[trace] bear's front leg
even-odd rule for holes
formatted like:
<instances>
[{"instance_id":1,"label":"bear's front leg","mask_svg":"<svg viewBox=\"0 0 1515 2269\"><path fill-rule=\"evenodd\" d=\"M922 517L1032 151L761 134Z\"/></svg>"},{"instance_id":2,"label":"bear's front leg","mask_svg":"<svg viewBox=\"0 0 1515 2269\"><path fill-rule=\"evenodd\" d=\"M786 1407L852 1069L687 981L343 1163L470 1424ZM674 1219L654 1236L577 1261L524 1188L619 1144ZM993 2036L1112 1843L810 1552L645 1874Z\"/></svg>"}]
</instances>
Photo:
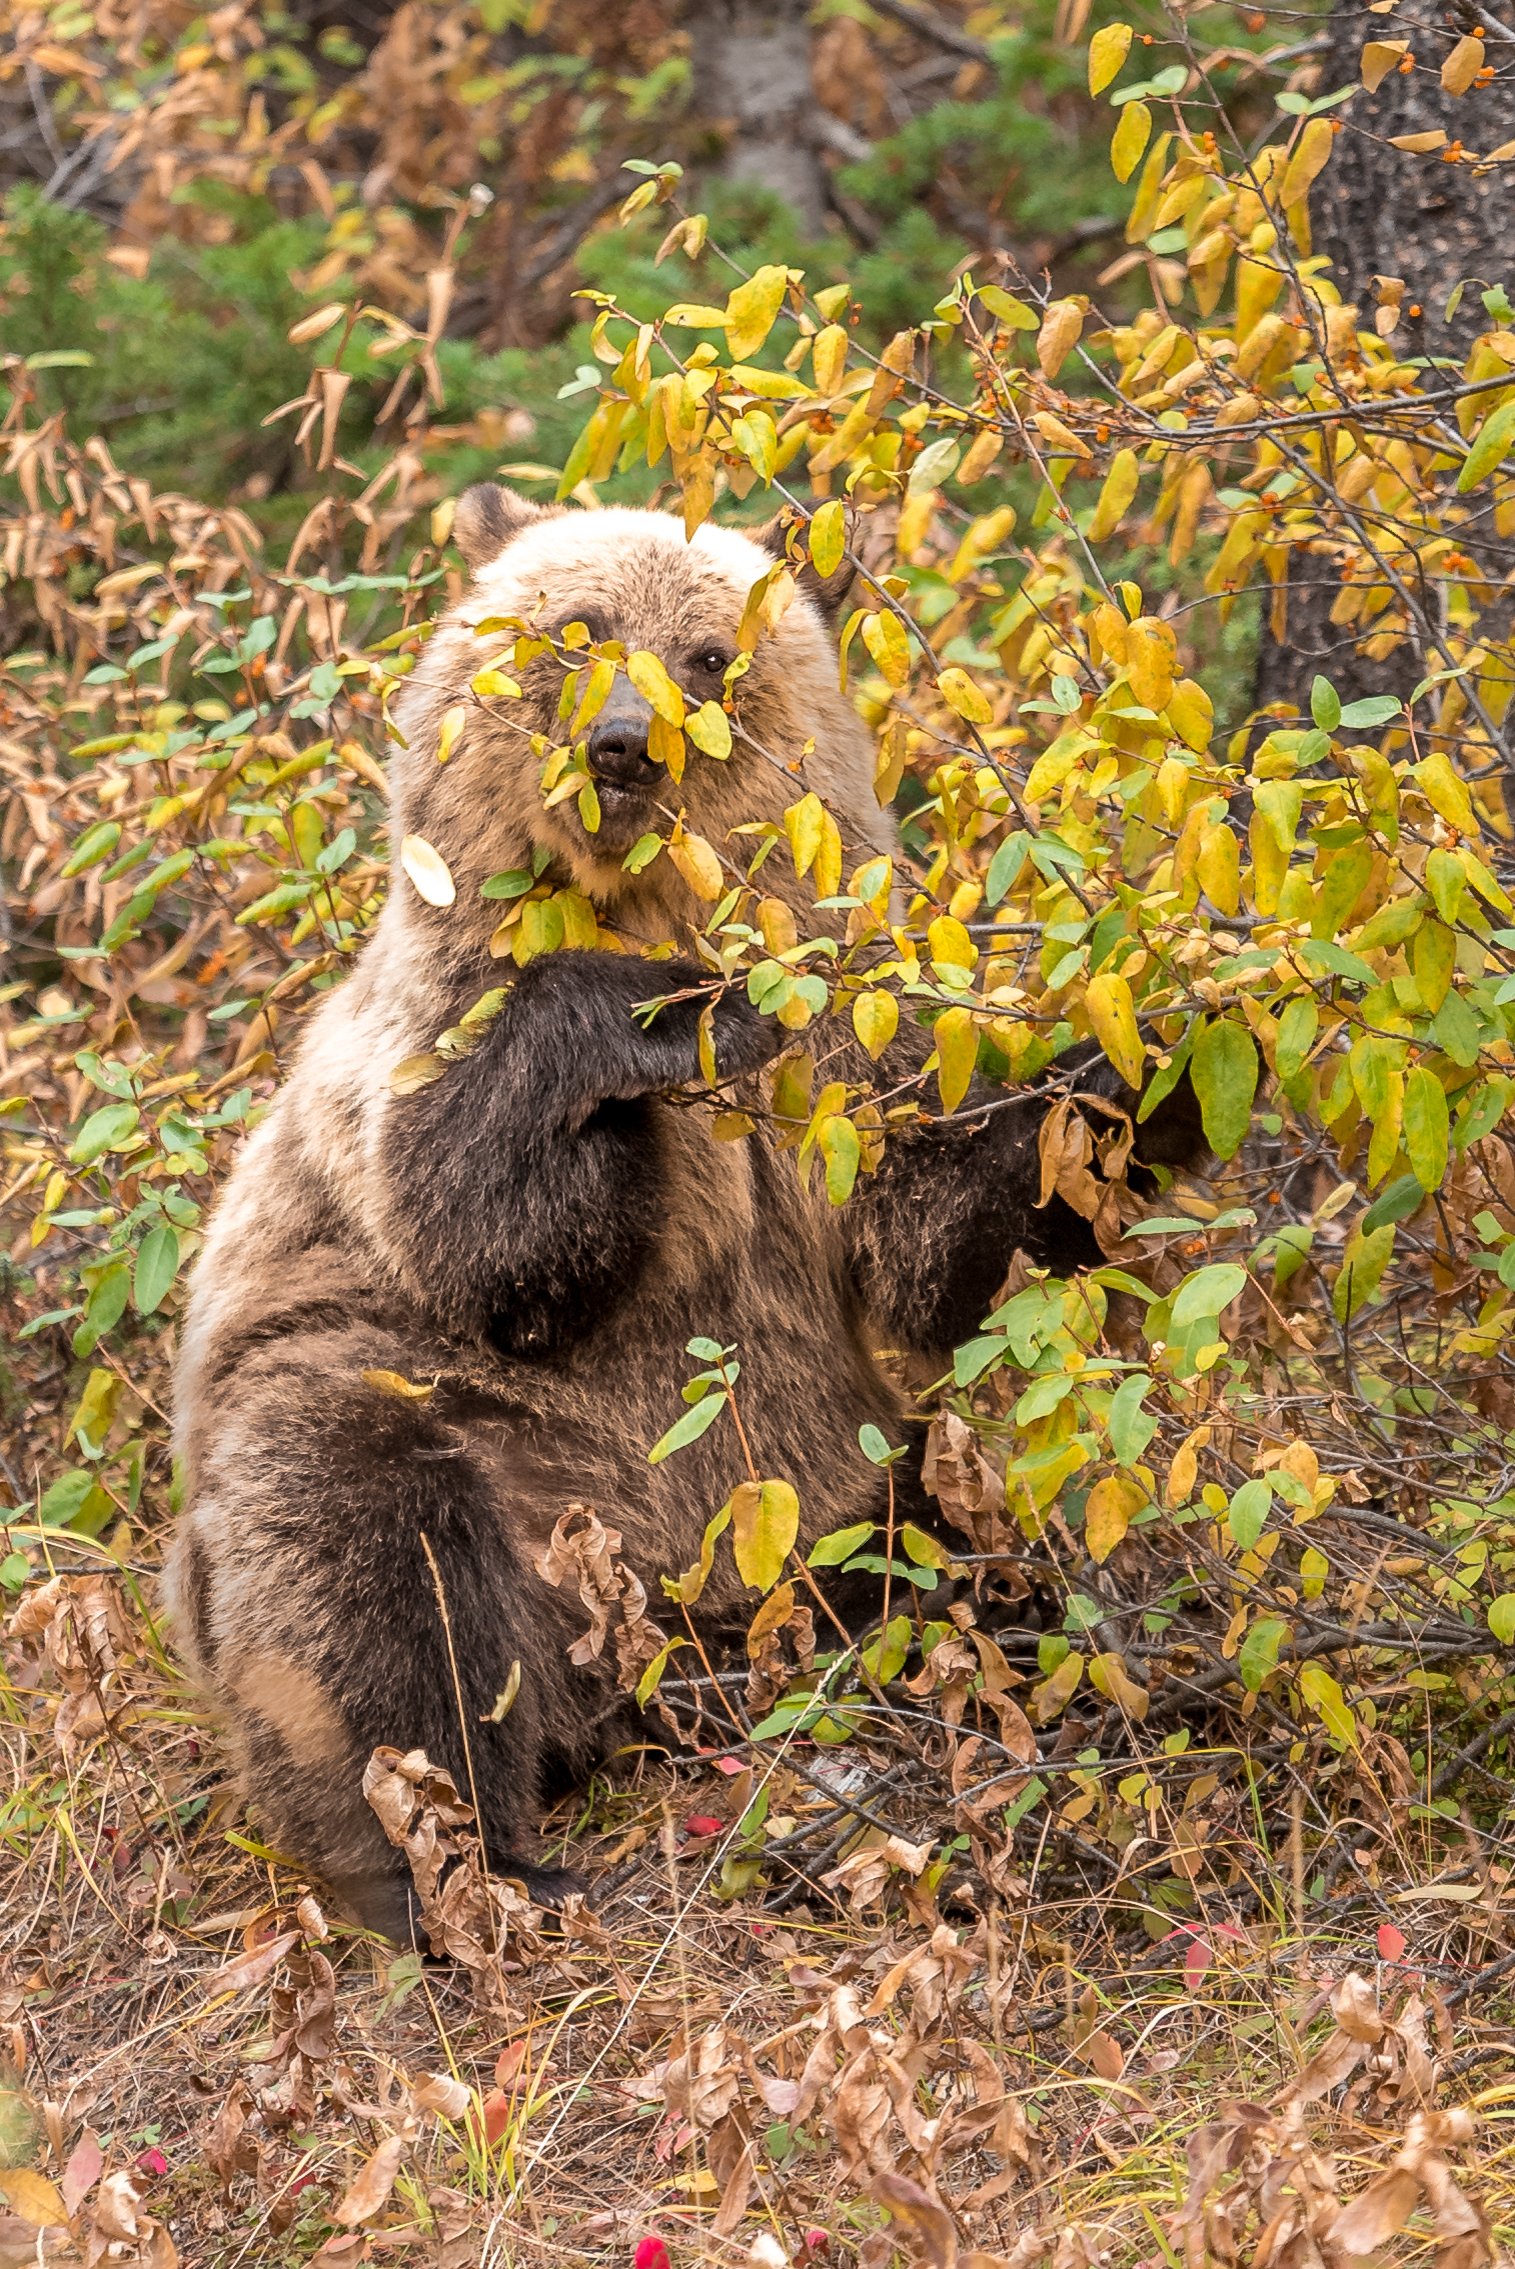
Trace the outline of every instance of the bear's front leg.
<instances>
[{"instance_id":1,"label":"bear's front leg","mask_svg":"<svg viewBox=\"0 0 1515 2269\"><path fill-rule=\"evenodd\" d=\"M712 1003L717 1071L725 1079L755 1068L777 1052L787 1036L734 989L724 990L694 964L652 964L604 952L563 951L534 961L511 983L507 999L474 1050L414 1095L386 1098L369 1226L416 1299L449 1331L488 1338L505 1352L540 1355L573 1341L634 1281L667 1205L650 1098L699 1079L699 1017Z\"/></svg>"}]
</instances>

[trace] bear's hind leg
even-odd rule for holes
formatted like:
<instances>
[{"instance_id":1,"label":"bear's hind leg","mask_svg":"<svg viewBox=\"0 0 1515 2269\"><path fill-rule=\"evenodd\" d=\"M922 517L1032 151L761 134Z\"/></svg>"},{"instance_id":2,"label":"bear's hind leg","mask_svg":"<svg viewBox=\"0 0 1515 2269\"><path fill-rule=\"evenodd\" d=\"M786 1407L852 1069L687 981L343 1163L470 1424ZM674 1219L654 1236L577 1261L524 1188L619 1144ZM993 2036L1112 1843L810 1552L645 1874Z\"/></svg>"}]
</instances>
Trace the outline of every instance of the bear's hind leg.
<instances>
[{"instance_id":1,"label":"bear's hind leg","mask_svg":"<svg viewBox=\"0 0 1515 2269\"><path fill-rule=\"evenodd\" d=\"M175 1548L170 1600L182 1642L229 1716L243 1781L267 1840L322 1876L366 1925L408 1943L414 1934L408 1862L387 1840L362 1791L363 1770L374 1747L419 1748L450 1772L465 1803L476 1792L486 1861L495 1874L520 1876L534 1897L560 1899L565 1880L532 1862L544 1748L568 1713L586 1714L588 1698L573 1691L556 1598L519 1560L498 1505L462 1434L430 1408L369 1386L349 1367L298 1365L263 1358L240 1380ZM490 1714L520 1664L515 1696L502 1718Z\"/></svg>"}]
</instances>

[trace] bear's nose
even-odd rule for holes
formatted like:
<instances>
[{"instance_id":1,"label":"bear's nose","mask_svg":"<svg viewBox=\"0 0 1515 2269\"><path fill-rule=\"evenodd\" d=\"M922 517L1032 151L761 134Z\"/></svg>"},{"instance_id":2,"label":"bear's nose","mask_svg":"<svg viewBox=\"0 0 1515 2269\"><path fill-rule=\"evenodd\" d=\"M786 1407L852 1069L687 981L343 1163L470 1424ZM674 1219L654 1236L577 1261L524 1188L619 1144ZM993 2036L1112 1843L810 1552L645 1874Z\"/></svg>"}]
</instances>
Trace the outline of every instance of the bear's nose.
<instances>
[{"instance_id":1,"label":"bear's nose","mask_svg":"<svg viewBox=\"0 0 1515 2269\"><path fill-rule=\"evenodd\" d=\"M644 786L650 783L658 770L648 755L649 729L653 713L645 698L619 676L611 694L590 727L586 746L591 770L598 778L616 787Z\"/></svg>"}]
</instances>

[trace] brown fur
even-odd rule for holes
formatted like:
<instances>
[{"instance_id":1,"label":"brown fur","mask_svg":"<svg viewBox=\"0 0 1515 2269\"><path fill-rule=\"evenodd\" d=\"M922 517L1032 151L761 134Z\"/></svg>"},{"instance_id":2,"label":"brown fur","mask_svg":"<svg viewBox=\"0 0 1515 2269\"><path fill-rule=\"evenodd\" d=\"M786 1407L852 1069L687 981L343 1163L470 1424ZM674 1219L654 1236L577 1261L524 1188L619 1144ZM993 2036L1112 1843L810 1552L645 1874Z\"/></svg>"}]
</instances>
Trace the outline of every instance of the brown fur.
<instances>
[{"instance_id":1,"label":"brown fur","mask_svg":"<svg viewBox=\"0 0 1515 2269\"><path fill-rule=\"evenodd\" d=\"M595 1505L656 1603L658 1574L690 1564L706 1522L744 1474L729 1419L655 1469L645 1454L677 1413L694 1333L738 1346L743 1422L758 1470L799 1487L805 1540L878 1510L879 1476L857 1447L862 1423L898 1432L903 1414L876 1350L903 1346L935 1357L978 1323L1017 1244L1066 1267L1087 1256L1064 1209L1034 1210L1036 1109L1009 1109L900 1141L840 1212L762 1137L722 1145L678 1092L697 1083L696 1002L675 1002L642 1029L634 1004L708 979L694 961L649 963L635 949L671 939L685 952L708 914L664 856L632 879L620 859L653 818L631 807L588 836L570 804L544 811L529 730L554 733L558 665L532 664L521 703L474 704L451 762L435 763L439 719L507 639L471 626L517 612L654 650L693 694L702 649L732 650L745 596L770 560L753 538L642 513L543 514L495 490L461 501L457 534L477 581L432 639L400 712L408 745L392 764L392 836L424 835L456 878L456 904L435 910L400 875L356 973L313 1014L291 1076L224 1193L195 1274L176 1387L188 1501L169 1575L179 1641L233 1724L239 1773L269 1837L323 1874L373 1926L404 1936L409 1920L403 1873L360 1795L361 1768L375 1744L423 1745L468 1785L436 1582L446 1595L488 1853L496 1867L527 1870L543 1774L585 1769L618 1702L608 1670L567 1660L587 1618L576 1596L542 1582L533 1563L571 1503ZM716 847L751 856L737 825L771 817L813 786L837 817L850 862L894 838L871 793L871 740L841 692L824 609L804 591L759 649L737 696L742 738L725 764L692 755L681 789L656 785ZM488 955L498 909L478 886L544 846L630 950L546 955L518 974ZM513 990L478 1048L417 1094L396 1096L389 1075L504 976ZM733 990L715 1011L720 1070L748 1081L786 1038ZM740 1607L743 1587L722 1551L701 1609L717 1625ZM810 890L776 854L761 881L810 916ZM828 1077L867 1070L827 1026ZM503 1723L487 1716L517 1661L521 1686ZM383 1372L432 1388L411 1400L373 1382ZM899 1044L918 1063L928 1041L914 1029Z\"/></svg>"}]
</instances>

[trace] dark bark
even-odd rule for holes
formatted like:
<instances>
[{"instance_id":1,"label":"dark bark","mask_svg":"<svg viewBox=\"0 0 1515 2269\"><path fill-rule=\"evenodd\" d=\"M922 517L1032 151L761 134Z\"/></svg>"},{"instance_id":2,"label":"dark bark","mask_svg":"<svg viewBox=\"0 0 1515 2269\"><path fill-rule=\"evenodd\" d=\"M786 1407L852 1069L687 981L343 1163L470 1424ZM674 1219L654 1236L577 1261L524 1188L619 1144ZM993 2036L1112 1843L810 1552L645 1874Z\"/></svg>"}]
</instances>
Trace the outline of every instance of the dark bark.
<instances>
[{"instance_id":1,"label":"dark bark","mask_svg":"<svg viewBox=\"0 0 1515 2269\"><path fill-rule=\"evenodd\" d=\"M1375 14L1360 0L1339 0L1331 13L1319 87L1326 92L1360 81L1362 47L1369 41L1408 40L1415 61L1412 71L1391 70L1374 94L1360 89L1339 114L1345 129L1311 197L1314 251L1328 255L1342 297L1359 305L1364 328L1373 322L1377 278L1400 278L1405 288L1393 345L1402 358L1449 358L1460 364L1478 333L1491 325L1479 292L1509 275L1508 222L1510 167L1503 163L1482 174L1437 153L1415 155L1391 147L1392 137L1437 129L1481 154L1515 138L1515 41L1484 8L1405 0L1390 14ZM1287 637L1275 643L1264 620L1254 698L1307 705L1310 679L1323 672L1347 700L1390 691L1403 697L1439 663L1426 629L1439 623L1440 593L1429 583L1419 594L1421 620L1394 654L1376 662L1356 653L1356 631L1328 619L1339 589L1335 559L1327 553L1296 560L1290 582ZM1442 90L1439 69L1457 39L1480 24L1493 81L1455 98ZM1508 547L1472 528L1462 538L1499 580L1509 571ZM1455 286L1470 280L1451 318L1445 312Z\"/></svg>"}]
</instances>

